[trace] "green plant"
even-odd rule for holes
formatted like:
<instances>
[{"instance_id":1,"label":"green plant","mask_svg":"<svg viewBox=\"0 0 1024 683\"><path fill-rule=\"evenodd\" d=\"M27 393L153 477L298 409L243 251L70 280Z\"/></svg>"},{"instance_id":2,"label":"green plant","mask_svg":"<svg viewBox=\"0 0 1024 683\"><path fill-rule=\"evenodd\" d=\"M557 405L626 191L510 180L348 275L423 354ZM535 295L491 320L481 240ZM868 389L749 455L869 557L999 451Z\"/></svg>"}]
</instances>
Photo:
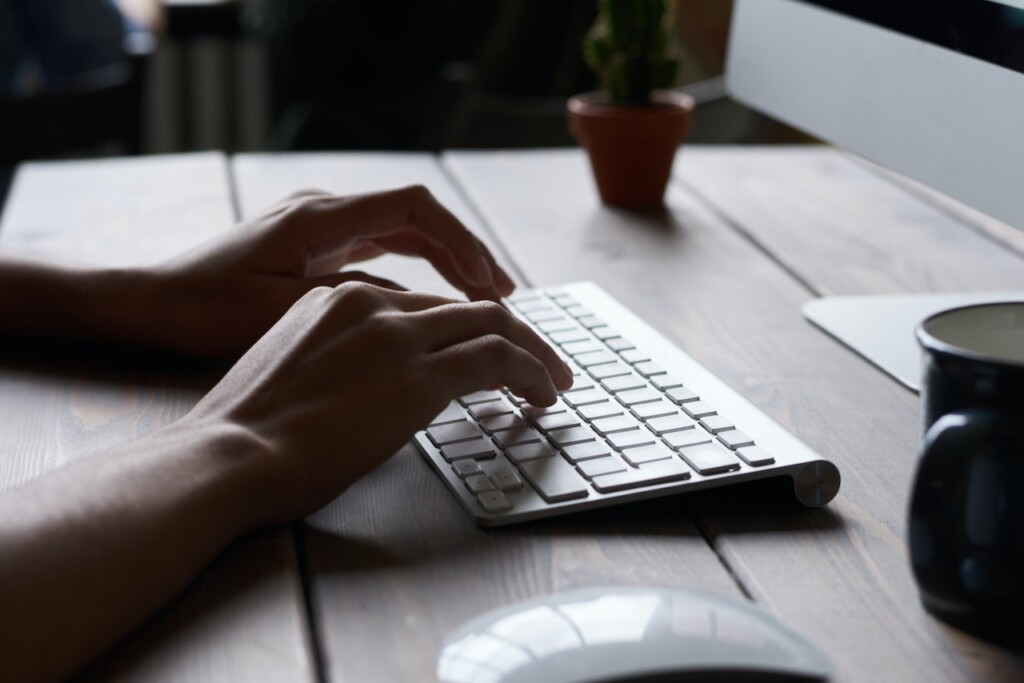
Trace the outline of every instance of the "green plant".
<instances>
[{"instance_id":1,"label":"green plant","mask_svg":"<svg viewBox=\"0 0 1024 683\"><path fill-rule=\"evenodd\" d=\"M597 75L603 88L608 91L613 104L628 105L645 105L650 103L650 92L655 89L670 87L674 82L679 64L674 52L673 27L666 0L599 0L597 20L585 38L583 46L584 58Z\"/></svg>"}]
</instances>

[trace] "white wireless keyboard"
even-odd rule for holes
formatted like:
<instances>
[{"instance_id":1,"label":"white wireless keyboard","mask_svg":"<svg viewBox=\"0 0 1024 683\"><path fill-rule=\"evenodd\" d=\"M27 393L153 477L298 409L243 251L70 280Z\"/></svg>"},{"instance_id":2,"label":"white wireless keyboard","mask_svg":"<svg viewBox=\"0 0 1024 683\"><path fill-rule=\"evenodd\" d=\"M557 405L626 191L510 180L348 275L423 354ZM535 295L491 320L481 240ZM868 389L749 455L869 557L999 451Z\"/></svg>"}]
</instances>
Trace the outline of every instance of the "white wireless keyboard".
<instances>
[{"instance_id":1,"label":"white wireless keyboard","mask_svg":"<svg viewBox=\"0 0 1024 683\"><path fill-rule=\"evenodd\" d=\"M509 308L547 339L573 367L576 376L573 388L562 394L555 406L539 410L504 390L479 392L454 401L415 437L416 444L473 519L481 526L496 526L654 497L777 476L791 476L797 498L807 506L823 506L837 494L841 480L838 470L592 283L578 283L549 289L518 292L508 300Z\"/></svg>"}]
</instances>

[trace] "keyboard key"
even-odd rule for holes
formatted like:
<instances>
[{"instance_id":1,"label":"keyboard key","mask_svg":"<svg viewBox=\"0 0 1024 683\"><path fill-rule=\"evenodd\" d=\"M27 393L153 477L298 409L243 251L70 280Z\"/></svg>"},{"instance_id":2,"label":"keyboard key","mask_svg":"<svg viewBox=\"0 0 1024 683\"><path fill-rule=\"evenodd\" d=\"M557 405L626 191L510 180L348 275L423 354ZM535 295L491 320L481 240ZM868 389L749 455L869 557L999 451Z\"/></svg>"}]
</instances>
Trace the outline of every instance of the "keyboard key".
<instances>
[{"instance_id":1,"label":"keyboard key","mask_svg":"<svg viewBox=\"0 0 1024 683\"><path fill-rule=\"evenodd\" d=\"M596 382L587 375L583 374L584 375L574 376L573 381L573 385L565 393L579 391L587 389L591 389L597 386Z\"/></svg>"},{"instance_id":2,"label":"keyboard key","mask_svg":"<svg viewBox=\"0 0 1024 683\"><path fill-rule=\"evenodd\" d=\"M708 404L702 401L694 401L681 404L682 409L691 417L698 420L716 414L716 410Z\"/></svg>"},{"instance_id":3,"label":"keyboard key","mask_svg":"<svg viewBox=\"0 0 1024 683\"><path fill-rule=\"evenodd\" d=\"M601 319L593 315L585 316L577 319L578 323L589 329L605 326L605 323Z\"/></svg>"},{"instance_id":4,"label":"keyboard key","mask_svg":"<svg viewBox=\"0 0 1024 683\"><path fill-rule=\"evenodd\" d=\"M631 342L621 337L616 336L604 340L606 345L613 350L617 352L620 352L635 348Z\"/></svg>"},{"instance_id":5,"label":"keyboard key","mask_svg":"<svg viewBox=\"0 0 1024 683\"><path fill-rule=\"evenodd\" d=\"M592 339L585 339L585 340L562 344L561 349L566 353L573 356L600 351L605 351L604 345L597 341Z\"/></svg>"},{"instance_id":6,"label":"keyboard key","mask_svg":"<svg viewBox=\"0 0 1024 683\"><path fill-rule=\"evenodd\" d=\"M569 392L562 395L562 400L567 404L575 408L595 403L599 403L609 400L610 396L601 389L594 388L580 391Z\"/></svg>"},{"instance_id":7,"label":"keyboard key","mask_svg":"<svg viewBox=\"0 0 1024 683\"><path fill-rule=\"evenodd\" d=\"M647 463L672 458L676 458L675 452L660 443L656 443L650 445L627 449L622 452L622 457L632 465L637 466Z\"/></svg>"},{"instance_id":8,"label":"keyboard key","mask_svg":"<svg viewBox=\"0 0 1024 683\"><path fill-rule=\"evenodd\" d=\"M629 469L624 472L598 476L593 479L593 486L598 491L604 493L675 481L681 481L690 478L690 471L684 463L677 458L673 458L649 463L635 469Z\"/></svg>"},{"instance_id":9,"label":"keyboard key","mask_svg":"<svg viewBox=\"0 0 1024 683\"><path fill-rule=\"evenodd\" d=\"M557 452L550 444L544 441L530 443L509 447L505 449L506 456L515 463L522 463L531 460L555 456Z\"/></svg>"},{"instance_id":10,"label":"keyboard key","mask_svg":"<svg viewBox=\"0 0 1024 683\"><path fill-rule=\"evenodd\" d=\"M498 468L490 473L491 478L497 489L504 491L515 490L523 487L523 482L516 470L511 467L506 465L506 466Z\"/></svg>"},{"instance_id":11,"label":"keyboard key","mask_svg":"<svg viewBox=\"0 0 1024 683\"><path fill-rule=\"evenodd\" d=\"M481 419L480 424L487 432L493 435L504 430L526 429L530 427L527 421L517 414L510 413L504 414L492 415Z\"/></svg>"},{"instance_id":12,"label":"keyboard key","mask_svg":"<svg viewBox=\"0 0 1024 683\"><path fill-rule=\"evenodd\" d=\"M503 399L488 401L471 405L468 410L471 415L478 420L480 420L486 417L505 414L514 412L513 406L507 401Z\"/></svg>"},{"instance_id":13,"label":"keyboard key","mask_svg":"<svg viewBox=\"0 0 1024 683\"><path fill-rule=\"evenodd\" d=\"M637 417L643 420L647 420L658 417L677 414L678 409L676 405L663 398L657 401L639 404L632 407L631 412Z\"/></svg>"},{"instance_id":14,"label":"keyboard key","mask_svg":"<svg viewBox=\"0 0 1024 683\"><path fill-rule=\"evenodd\" d=\"M480 430L474 423L467 421L449 423L432 426L427 429L427 435L435 444L439 446L460 441L465 441L483 436Z\"/></svg>"},{"instance_id":15,"label":"keyboard key","mask_svg":"<svg viewBox=\"0 0 1024 683\"><path fill-rule=\"evenodd\" d=\"M631 373L629 366L617 361L616 362L594 366L587 369L590 376L597 380L602 380L613 377L627 375Z\"/></svg>"},{"instance_id":16,"label":"keyboard key","mask_svg":"<svg viewBox=\"0 0 1024 683\"><path fill-rule=\"evenodd\" d=\"M706 432L699 429L686 429L688 430L676 431L667 433L661 438L671 447L677 449L711 442L711 436Z\"/></svg>"},{"instance_id":17,"label":"keyboard key","mask_svg":"<svg viewBox=\"0 0 1024 683\"><path fill-rule=\"evenodd\" d=\"M652 361L643 361L635 365L634 368L638 373L645 377L649 377L661 374L666 374L666 370L658 364Z\"/></svg>"},{"instance_id":18,"label":"keyboard key","mask_svg":"<svg viewBox=\"0 0 1024 683\"><path fill-rule=\"evenodd\" d=\"M696 425L695 421L683 414L675 413L673 414L659 417L647 420L646 422L649 428L656 434L660 436L668 433L686 429L693 429Z\"/></svg>"},{"instance_id":19,"label":"keyboard key","mask_svg":"<svg viewBox=\"0 0 1024 683\"><path fill-rule=\"evenodd\" d=\"M606 326L601 326L599 327L595 327L590 329L591 334L601 340L609 340L615 338L619 338L619 333L611 328Z\"/></svg>"},{"instance_id":20,"label":"keyboard key","mask_svg":"<svg viewBox=\"0 0 1024 683\"><path fill-rule=\"evenodd\" d=\"M681 404L699 400L699 395L693 391L685 387L677 387L668 390L665 392L669 399L678 404Z\"/></svg>"},{"instance_id":21,"label":"keyboard key","mask_svg":"<svg viewBox=\"0 0 1024 683\"><path fill-rule=\"evenodd\" d=\"M505 430L496 432L492 435L497 442L506 447L543 440L541 434L531 427L525 427L521 428Z\"/></svg>"},{"instance_id":22,"label":"keyboard key","mask_svg":"<svg viewBox=\"0 0 1024 683\"><path fill-rule=\"evenodd\" d=\"M576 304L565 307L565 312L573 317L578 318L592 315L592 312L584 306L579 304Z\"/></svg>"},{"instance_id":23,"label":"keyboard key","mask_svg":"<svg viewBox=\"0 0 1024 683\"><path fill-rule=\"evenodd\" d=\"M520 465L521 473L537 490L544 499L549 502L556 502L589 496L589 486L572 465L560 458L543 459L526 461Z\"/></svg>"},{"instance_id":24,"label":"keyboard key","mask_svg":"<svg viewBox=\"0 0 1024 683\"><path fill-rule=\"evenodd\" d=\"M464 482L471 492L475 494L479 494L488 491L494 491L495 487L492 481L486 475L482 474L473 474L465 477Z\"/></svg>"},{"instance_id":25,"label":"keyboard key","mask_svg":"<svg viewBox=\"0 0 1024 683\"><path fill-rule=\"evenodd\" d=\"M734 450L744 447L753 446L754 442L752 438L742 431L733 429L722 432L717 435L718 440L726 446Z\"/></svg>"},{"instance_id":26,"label":"keyboard key","mask_svg":"<svg viewBox=\"0 0 1024 683\"><path fill-rule=\"evenodd\" d=\"M476 460L460 460L452 465L452 468L459 477L463 478L482 473L481 465Z\"/></svg>"},{"instance_id":27,"label":"keyboard key","mask_svg":"<svg viewBox=\"0 0 1024 683\"><path fill-rule=\"evenodd\" d=\"M502 398L502 392L495 390L486 390L484 391L480 391L464 396L459 399L462 404L466 406L482 402L496 400Z\"/></svg>"},{"instance_id":28,"label":"keyboard key","mask_svg":"<svg viewBox=\"0 0 1024 683\"><path fill-rule=\"evenodd\" d=\"M618 432L611 434L606 437L609 443L617 449L621 450L642 445L654 443L656 438L648 430L638 428L633 430Z\"/></svg>"},{"instance_id":29,"label":"keyboard key","mask_svg":"<svg viewBox=\"0 0 1024 683\"><path fill-rule=\"evenodd\" d=\"M497 513L506 512L512 509L512 505L505 494L500 491L486 491L478 495L477 499L481 506L486 512L493 513Z\"/></svg>"},{"instance_id":30,"label":"keyboard key","mask_svg":"<svg viewBox=\"0 0 1024 683\"><path fill-rule=\"evenodd\" d=\"M723 416L717 415L711 415L700 420L700 425L706 430L712 434L717 434L723 431L734 429L734 426L731 421Z\"/></svg>"},{"instance_id":31,"label":"keyboard key","mask_svg":"<svg viewBox=\"0 0 1024 683\"><path fill-rule=\"evenodd\" d=\"M656 387L664 391L672 388L681 387L682 383L679 379L667 374L663 374L659 375L655 375L647 379Z\"/></svg>"},{"instance_id":32,"label":"keyboard key","mask_svg":"<svg viewBox=\"0 0 1024 683\"><path fill-rule=\"evenodd\" d=\"M532 323L539 323L549 321L559 321L565 319L565 315L559 310L553 307L545 307L523 312L523 316Z\"/></svg>"},{"instance_id":33,"label":"keyboard key","mask_svg":"<svg viewBox=\"0 0 1024 683\"><path fill-rule=\"evenodd\" d=\"M447 462L451 462L462 459L467 458L481 459L486 458L494 458L496 454L495 446L491 440L483 437L475 439L445 445L440 448L441 453Z\"/></svg>"},{"instance_id":34,"label":"keyboard key","mask_svg":"<svg viewBox=\"0 0 1024 683\"><path fill-rule=\"evenodd\" d=\"M557 332L578 329L576 323L569 317L564 316L556 320L548 320L536 323L538 329L547 334L551 334Z\"/></svg>"},{"instance_id":35,"label":"keyboard key","mask_svg":"<svg viewBox=\"0 0 1024 683\"><path fill-rule=\"evenodd\" d=\"M591 423L595 431L603 436L618 432L625 431L632 429L639 429L642 425L634 417L628 414L608 417L595 420Z\"/></svg>"},{"instance_id":36,"label":"keyboard key","mask_svg":"<svg viewBox=\"0 0 1024 683\"><path fill-rule=\"evenodd\" d=\"M578 410L578 414L587 420L591 421L605 417L623 414L624 410L620 404L614 401L607 400L598 403L581 406Z\"/></svg>"},{"instance_id":37,"label":"keyboard key","mask_svg":"<svg viewBox=\"0 0 1024 683\"><path fill-rule=\"evenodd\" d=\"M549 290L548 293L552 300L559 305L563 307L568 307L578 303L576 299L570 295L558 290Z\"/></svg>"},{"instance_id":38,"label":"keyboard key","mask_svg":"<svg viewBox=\"0 0 1024 683\"><path fill-rule=\"evenodd\" d=\"M648 361L650 360L649 356L645 353L637 349L631 349L622 351L620 355L622 359L631 364L635 364Z\"/></svg>"},{"instance_id":39,"label":"keyboard key","mask_svg":"<svg viewBox=\"0 0 1024 683\"><path fill-rule=\"evenodd\" d=\"M717 443L708 443L684 448L678 452L693 468L703 475L717 474L739 469L739 463L732 451Z\"/></svg>"},{"instance_id":40,"label":"keyboard key","mask_svg":"<svg viewBox=\"0 0 1024 683\"><path fill-rule=\"evenodd\" d=\"M546 303L546 299L537 291L533 290L520 290L506 297L507 301L514 303L517 307L526 302L539 301Z\"/></svg>"},{"instance_id":41,"label":"keyboard key","mask_svg":"<svg viewBox=\"0 0 1024 683\"><path fill-rule=\"evenodd\" d=\"M589 368L594 366L618 361L616 357L611 351L602 350L578 355L573 357L577 364L584 368Z\"/></svg>"},{"instance_id":42,"label":"keyboard key","mask_svg":"<svg viewBox=\"0 0 1024 683\"><path fill-rule=\"evenodd\" d=\"M638 404L656 401L662 398L662 394L653 388L646 387L641 389L632 390L621 392L615 395L616 400L630 408Z\"/></svg>"},{"instance_id":43,"label":"keyboard key","mask_svg":"<svg viewBox=\"0 0 1024 683\"><path fill-rule=\"evenodd\" d=\"M537 296L517 301L513 299L508 299L513 302L515 307L518 311L523 312L534 310L547 309L552 307L547 300L542 297Z\"/></svg>"},{"instance_id":44,"label":"keyboard key","mask_svg":"<svg viewBox=\"0 0 1024 683\"><path fill-rule=\"evenodd\" d=\"M759 446L750 446L752 447L741 448L735 452L748 464L755 467L773 464L775 460L771 453Z\"/></svg>"},{"instance_id":45,"label":"keyboard key","mask_svg":"<svg viewBox=\"0 0 1024 683\"><path fill-rule=\"evenodd\" d=\"M465 421L465 415L457 402L452 402L431 421L430 425L442 424L450 422Z\"/></svg>"},{"instance_id":46,"label":"keyboard key","mask_svg":"<svg viewBox=\"0 0 1024 683\"><path fill-rule=\"evenodd\" d=\"M629 468L624 463L614 456L608 456L581 461L576 466L578 471L590 480L595 477L612 473L625 471Z\"/></svg>"},{"instance_id":47,"label":"keyboard key","mask_svg":"<svg viewBox=\"0 0 1024 683\"><path fill-rule=\"evenodd\" d=\"M596 436L590 428L585 426L579 426L551 431L548 435L552 442L559 446L568 446L574 444L595 440Z\"/></svg>"},{"instance_id":48,"label":"keyboard key","mask_svg":"<svg viewBox=\"0 0 1024 683\"><path fill-rule=\"evenodd\" d=\"M553 430L576 426L582 424L582 420L573 412L562 412L558 413L546 414L531 418L538 428L547 433Z\"/></svg>"},{"instance_id":49,"label":"keyboard key","mask_svg":"<svg viewBox=\"0 0 1024 683\"><path fill-rule=\"evenodd\" d=\"M611 449L602 441L592 441L568 446L561 450L570 462L576 463L590 459L608 456L612 454Z\"/></svg>"},{"instance_id":50,"label":"keyboard key","mask_svg":"<svg viewBox=\"0 0 1024 683\"><path fill-rule=\"evenodd\" d=\"M637 375L633 374L611 377L601 380L602 387L607 391L614 394L623 391L645 387L646 383L644 379ZM609 367L607 366L598 366L601 367Z\"/></svg>"},{"instance_id":51,"label":"keyboard key","mask_svg":"<svg viewBox=\"0 0 1024 683\"><path fill-rule=\"evenodd\" d=\"M590 339L589 335L581 328L575 326L575 328L552 333L548 337L555 345L563 346L574 342L578 342Z\"/></svg>"}]
</instances>

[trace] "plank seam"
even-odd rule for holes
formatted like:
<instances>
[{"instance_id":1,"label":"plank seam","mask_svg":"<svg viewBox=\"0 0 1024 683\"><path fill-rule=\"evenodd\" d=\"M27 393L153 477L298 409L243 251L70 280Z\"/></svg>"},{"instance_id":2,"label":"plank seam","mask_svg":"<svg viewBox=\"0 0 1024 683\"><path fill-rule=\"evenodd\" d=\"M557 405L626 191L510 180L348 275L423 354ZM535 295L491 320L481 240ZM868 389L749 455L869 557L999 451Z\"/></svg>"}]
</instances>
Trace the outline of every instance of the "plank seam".
<instances>
[{"instance_id":1,"label":"plank seam","mask_svg":"<svg viewBox=\"0 0 1024 683\"><path fill-rule=\"evenodd\" d=\"M501 257L500 261L512 270L513 278L527 288L532 287L532 284L518 263L512 256L486 216L480 204L473 196L467 187L463 185L458 175L451 167L451 161L446 157L442 156L435 158L443 176L447 179L456 193L473 214L487 234Z\"/></svg>"},{"instance_id":2,"label":"plank seam","mask_svg":"<svg viewBox=\"0 0 1024 683\"><path fill-rule=\"evenodd\" d=\"M326 656L322 646L323 636L316 614L316 605L313 593L313 577L309 565L304 533L304 522L300 521L289 525L292 538L304 608L307 631L309 635L310 649L317 683L328 683Z\"/></svg>"},{"instance_id":3,"label":"plank seam","mask_svg":"<svg viewBox=\"0 0 1024 683\"><path fill-rule=\"evenodd\" d=\"M750 244L791 277L803 289L816 298L821 298L825 294L786 262L771 251L765 243L760 240L703 193L694 186L682 179L674 176L672 180L692 195L695 199L712 213L716 218Z\"/></svg>"}]
</instances>

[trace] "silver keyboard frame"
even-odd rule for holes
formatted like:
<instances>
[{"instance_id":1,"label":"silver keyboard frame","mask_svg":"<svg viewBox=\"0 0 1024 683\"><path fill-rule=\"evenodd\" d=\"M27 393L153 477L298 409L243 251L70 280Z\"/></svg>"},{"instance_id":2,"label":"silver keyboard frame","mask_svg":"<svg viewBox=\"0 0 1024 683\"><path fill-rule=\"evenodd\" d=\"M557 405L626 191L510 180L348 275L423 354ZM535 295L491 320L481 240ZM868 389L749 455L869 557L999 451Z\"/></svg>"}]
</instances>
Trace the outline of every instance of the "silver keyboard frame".
<instances>
[{"instance_id":1,"label":"silver keyboard frame","mask_svg":"<svg viewBox=\"0 0 1024 683\"><path fill-rule=\"evenodd\" d=\"M703 475L694 470L688 480L649 485L634 489L605 493L590 489L587 497L560 502L546 502L527 481L522 489L504 492L514 506L512 510L499 513L486 512L423 430L413 438L416 445L473 520L481 527L495 527L662 496L782 476L791 477L797 499L809 507L820 507L832 501L841 486L839 469L773 420L592 282L580 282L537 290L549 295L569 294L686 385L774 456L775 463L754 468L738 459L741 469L721 474Z\"/></svg>"}]
</instances>

